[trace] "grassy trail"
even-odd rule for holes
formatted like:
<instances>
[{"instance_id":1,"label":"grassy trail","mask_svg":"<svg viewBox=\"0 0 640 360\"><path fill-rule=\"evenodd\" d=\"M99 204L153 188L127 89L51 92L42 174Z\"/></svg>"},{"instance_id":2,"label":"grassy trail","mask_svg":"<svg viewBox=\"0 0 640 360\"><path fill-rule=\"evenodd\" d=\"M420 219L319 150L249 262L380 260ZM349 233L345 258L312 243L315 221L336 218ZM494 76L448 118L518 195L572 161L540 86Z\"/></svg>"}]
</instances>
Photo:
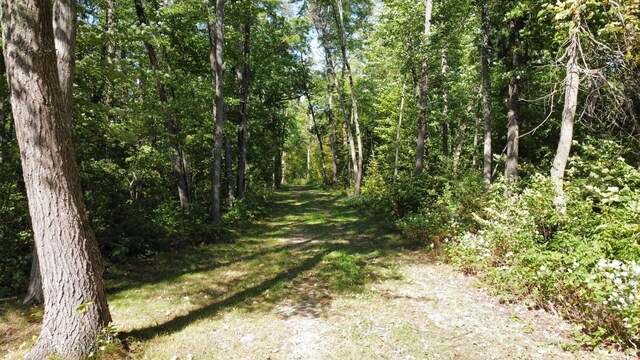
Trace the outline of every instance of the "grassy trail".
<instances>
[{"instance_id":1,"label":"grassy trail","mask_svg":"<svg viewBox=\"0 0 640 360\"><path fill-rule=\"evenodd\" d=\"M111 269L107 281L110 307L117 326L130 341L133 357L145 359L334 359L497 358L592 358L593 354L576 352L566 337L571 327L553 316L518 305L502 305L477 286L474 279L464 277L449 267L437 263L423 252L407 250L399 238L378 225L373 218L347 205L339 195L307 187L295 187L278 193L266 219L242 227L231 234L233 242L197 246L160 254L152 259ZM36 321L19 321L20 315L7 313L2 317L14 327L10 335L0 339L0 355L20 359L31 334L37 334Z\"/></svg>"}]
</instances>

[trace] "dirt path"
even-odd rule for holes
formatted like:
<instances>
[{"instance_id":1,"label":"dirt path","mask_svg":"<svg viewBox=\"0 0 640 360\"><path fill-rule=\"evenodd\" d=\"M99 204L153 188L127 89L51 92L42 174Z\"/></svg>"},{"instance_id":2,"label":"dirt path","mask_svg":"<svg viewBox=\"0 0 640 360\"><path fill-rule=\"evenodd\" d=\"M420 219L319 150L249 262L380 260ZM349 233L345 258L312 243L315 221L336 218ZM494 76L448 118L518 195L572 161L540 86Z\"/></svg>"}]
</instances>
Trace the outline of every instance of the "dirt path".
<instances>
[{"instance_id":1,"label":"dirt path","mask_svg":"<svg viewBox=\"0 0 640 360\"><path fill-rule=\"evenodd\" d=\"M267 220L244 227L234 235L234 244L204 245L157 256L152 260L112 269L108 283L109 301L116 324L131 338L132 357L146 359L513 359L580 359L622 357L583 352L570 340L571 326L547 312L527 309L523 304L505 305L488 296L475 279L463 276L448 266L435 262L425 252L407 250L401 239L376 225L375 220L346 205L339 196L307 188L296 188L278 194ZM5 346L8 358L18 358L23 352L16 341Z\"/></svg>"}]
</instances>

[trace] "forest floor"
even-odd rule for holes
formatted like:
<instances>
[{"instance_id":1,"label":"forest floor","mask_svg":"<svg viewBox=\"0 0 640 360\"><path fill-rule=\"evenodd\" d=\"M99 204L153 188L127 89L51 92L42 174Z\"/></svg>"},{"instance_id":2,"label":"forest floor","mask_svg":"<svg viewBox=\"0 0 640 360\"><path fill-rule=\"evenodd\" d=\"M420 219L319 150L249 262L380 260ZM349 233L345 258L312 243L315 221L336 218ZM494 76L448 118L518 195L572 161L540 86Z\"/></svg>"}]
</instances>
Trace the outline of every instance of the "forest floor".
<instances>
[{"instance_id":1,"label":"forest floor","mask_svg":"<svg viewBox=\"0 0 640 360\"><path fill-rule=\"evenodd\" d=\"M553 314L529 308L523 303L502 304L497 298L490 296L477 279L463 275L414 244L408 244L378 223L375 217L347 205L343 196L307 187L293 187L278 194L267 218L245 226L231 233L232 243L205 244L157 254L154 258L108 268L107 283L111 311L122 338L128 338L129 352L111 355L145 359L553 359L623 358L623 355L584 351L572 338L573 327ZM37 334L42 314L41 308L25 308L6 302L0 306L0 358L21 359Z\"/></svg>"}]
</instances>

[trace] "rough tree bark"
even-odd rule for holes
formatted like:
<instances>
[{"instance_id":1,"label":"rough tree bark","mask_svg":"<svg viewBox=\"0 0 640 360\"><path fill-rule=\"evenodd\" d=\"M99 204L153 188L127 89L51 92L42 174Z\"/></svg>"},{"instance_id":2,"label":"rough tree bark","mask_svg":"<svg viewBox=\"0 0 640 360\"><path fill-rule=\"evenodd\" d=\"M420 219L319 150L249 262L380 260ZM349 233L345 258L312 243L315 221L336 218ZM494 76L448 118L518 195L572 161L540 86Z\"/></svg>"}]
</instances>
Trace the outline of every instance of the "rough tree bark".
<instances>
[{"instance_id":1,"label":"rough tree bark","mask_svg":"<svg viewBox=\"0 0 640 360\"><path fill-rule=\"evenodd\" d=\"M416 160L415 171L416 175L421 175L424 168L424 150L426 134L427 101L428 85L428 62L429 58L428 54L428 50L431 34L431 26L432 8L433 4L432 0L426 0L425 15L425 20L423 38L424 46L419 87L418 105L419 109L418 134L416 150Z\"/></svg>"},{"instance_id":2,"label":"rough tree bark","mask_svg":"<svg viewBox=\"0 0 640 360\"><path fill-rule=\"evenodd\" d=\"M1 4L4 53L14 118L32 224L44 290L45 310L42 330L34 347L26 359L43 359L55 354L66 359L79 359L89 354L101 329L111 321L104 290L102 262L96 241L85 209L71 137L70 114L58 71L54 35L52 2L45 0L3 0ZM57 13L76 14L60 2ZM75 49L72 44L65 44L68 57L73 60Z\"/></svg>"},{"instance_id":3,"label":"rough tree bark","mask_svg":"<svg viewBox=\"0 0 640 360\"><path fill-rule=\"evenodd\" d=\"M56 0L53 4L53 22L54 42L56 50L56 63L58 71L58 78L60 85L65 110L69 115L68 119L71 125L72 119L72 113L73 99L72 92L75 75L75 53L77 33L77 17L76 13L77 7L75 0ZM44 298L39 263L37 259L37 249L34 248L32 264L30 275L30 280L26 296L24 300L24 304L43 304Z\"/></svg>"},{"instance_id":4,"label":"rough tree bark","mask_svg":"<svg viewBox=\"0 0 640 360\"><path fill-rule=\"evenodd\" d=\"M482 85L481 90L483 102L484 124L484 144L483 157L484 161L483 172L484 181L487 185L491 184L491 167L492 157L491 134L491 120L490 97L490 85L489 62L489 38L490 24L488 10L488 3L484 2L481 6L482 36L481 58L482 74Z\"/></svg>"},{"instance_id":5,"label":"rough tree bark","mask_svg":"<svg viewBox=\"0 0 640 360\"><path fill-rule=\"evenodd\" d=\"M165 118L165 127L171 139L171 160L178 187L178 192L181 208L185 212L189 211L190 201L189 174L186 165L186 155L181 144L180 135L180 127L172 115L168 112ZM152 44L147 41L143 41L150 61L150 64L155 76L156 87L161 103L167 105L169 102L165 85L160 80L160 67L156 52ZM135 0L135 8L138 19L141 24L147 24L146 17L142 0Z\"/></svg>"},{"instance_id":6,"label":"rough tree bark","mask_svg":"<svg viewBox=\"0 0 640 360\"><path fill-rule=\"evenodd\" d=\"M395 184L397 179L398 173L398 166L400 146L400 138L401 130L405 100L405 92L406 82L403 82L402 90L400 107L399 112L399 118L397 127L396 142L395 155L394 159L393 182Z\"/></svg>"},{"instance_id":7,"label":"rough tree bark","mask_svg":"<svg viewBox=\"0 0 640 360\"><path fill-rule=\"evenodd\" d=\"M210 59L213 58L212 69L216 77L212 79L215 90L215 104L214 109L215 121L214 138L215 140L213 152L214 161L212 175L212 187L211 210L210 216L212 221L217 222L221 221L221 186L220 182L221 178L221 170L224 116L224 85L223 52L224 26L223 24L224 18L224 0L217 0L214 7L214 0L209 0L208 7L209 14L208 18L210 23L212 17L212 13L215 9L215 26L209 26L210 44L215 45L211 50ZM242 184L236 184L240 187Z\"/></svg>"},{"instance_id":8,"label":"rough tree bark","mask_svg":"<svg viewBox=\"0 0 640 360\"><path fill-rule=\"evenodd\" d=\"M555 196L553 202L559 212L566 212L566 201L563 188L564 182L563 177L570 152L573 135L573 129L577 105L577 101L580 83L580 71L578 63L578 54L579 40L578 33L574 32L570 28L570 37L567 49L565 53L568 59L566 66L565 93L560 137L556 153L551 171L551 180L554 185ZM578 23L580 14L578 13L574 15L574 20Z\"/></svg>"}]
</instances>

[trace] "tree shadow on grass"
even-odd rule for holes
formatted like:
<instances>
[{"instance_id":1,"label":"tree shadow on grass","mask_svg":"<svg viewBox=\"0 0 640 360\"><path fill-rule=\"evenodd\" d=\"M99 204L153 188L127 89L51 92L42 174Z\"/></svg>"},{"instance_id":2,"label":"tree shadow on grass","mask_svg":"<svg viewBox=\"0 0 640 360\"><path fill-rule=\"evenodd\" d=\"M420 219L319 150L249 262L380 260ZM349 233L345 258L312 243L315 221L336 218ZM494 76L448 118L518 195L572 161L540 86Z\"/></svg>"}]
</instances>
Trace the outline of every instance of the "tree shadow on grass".
<instances>
[{"instance_id":1,"label":"tree shadow on grass","mask_svg":"<svg viewBox=\"0 0 640 360\"><path fill-rule=\"evenodd\" d=\"M286 281L290 281L305 272L311 269L320 263L329 250L329 248L305 260L300 264L280 274L257 285L244 290L224 299L192 311L184 315L172 319L165 323L134 330L130 332L123 334L125 338L130 336L142 340L146 340L162 334L173 333L181 330L200 319L211 317L223 309L239 304L248 299L256 297L280 283Z\"/></svg>"},{"instance_id":2,"label":"tree shadow on grass","mask_svg":"<svg viewBox=\"0 0 640 360\"><path fill-rule=\"evenodd\" d=\"M213 317L228 308L239 307L250 311L275 309L279 318L297 315L311 317L322 316L334 293L361 291L365 284L387 276L389 255L398 249L393 236L376 225L364 211L350 207L340 200L341 196L324 192L293 189L277 195L273 211L268 219L240 230L240 239L236 244L225 246L206 246L201 249L186 249L177 254L168 254L149 272L139 268L134 274L137 279L128 279L118 286L110 287L111 293L146 284L165 282L162 292L149 293L148 299L161 298L168 290L173 298L195 297L197 308L160 324L145 325L122 335L145 340L164 334L179 332L198 320ZM275 231L282 241L269 237ZM182 275L196 275L185 279ZM257 286L252 281L260 282Z\"/></svg>"}]
</instances>

